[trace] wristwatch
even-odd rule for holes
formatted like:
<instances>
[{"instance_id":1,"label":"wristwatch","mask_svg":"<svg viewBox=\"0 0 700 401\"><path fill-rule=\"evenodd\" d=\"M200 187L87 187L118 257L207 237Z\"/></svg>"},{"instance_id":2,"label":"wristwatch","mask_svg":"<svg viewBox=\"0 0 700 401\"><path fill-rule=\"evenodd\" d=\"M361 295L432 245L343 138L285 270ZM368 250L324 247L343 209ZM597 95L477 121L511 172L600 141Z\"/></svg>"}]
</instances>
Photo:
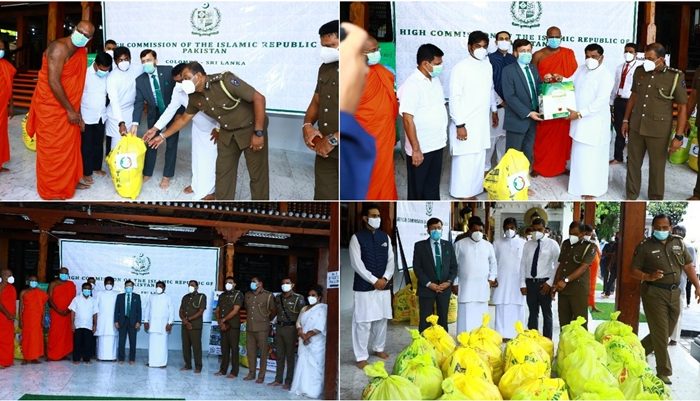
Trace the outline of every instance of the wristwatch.
<instances>
[{"instance_id":1,"label":"wristwatch","mask_svg":"<svg viewBox=\"0 0 700 401\"><path fill-rule=\"evenodd\" d=\"M263 137L264 135L264 131L262 130L255 130L255 136L259 137Z\"/></svg>"},{"instance_id":2,"label":"wristwatch","mask_svg":"<svg viewBox=\"0 0 700 401\"><path fill-rule=\"evenodd\" d=\"M336 146L338 146L339 142L337 138L333 135L332 134L328 136L328 140L329 144L335 147Z\"/></svg>"},{"instance_id":3,"label":"wristwatch","mask_svg":"<svg viewBox=\"0 0 700 401\"><path fill-rule=\"evenodd\" d=\"M682 141L684 140L684 136L679 134L676 134L674 137L675 140L683 142Z\"/></svg>"}]
</instances>

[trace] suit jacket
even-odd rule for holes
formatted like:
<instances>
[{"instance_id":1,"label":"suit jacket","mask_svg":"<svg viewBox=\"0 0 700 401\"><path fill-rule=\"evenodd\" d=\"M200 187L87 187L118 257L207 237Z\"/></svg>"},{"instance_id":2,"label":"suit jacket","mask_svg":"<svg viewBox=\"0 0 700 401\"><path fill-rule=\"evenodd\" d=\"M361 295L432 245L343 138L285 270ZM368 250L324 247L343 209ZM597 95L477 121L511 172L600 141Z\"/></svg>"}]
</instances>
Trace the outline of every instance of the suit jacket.
<instances>
[{"instance_id":1,"label":"suit jacket","mask_svg":"<svg viewBox=\"0 0 700 401\"><path fill-rule=\"evenodd\" d=\"M530 126L537 123L527 116L532 110L531 103L531 96L528 87L529 85L526 77L518 62L505 66L502 71L502 88L504 100L506 103L503 130L521 133L525 133L529 130ZM534 65L530 64L530 71L533 76L536 93L535 96L539 95L539 87L541 83L537 69Z\"/></svg>"},{"instance_id":2,"label":"suit jacket","mask_svg":"<svg viewBox=\"0 0 700 401\"><path fill-rule=\"evenodd\" d=\"M122 293L117 296L115 308L114 322L120 324L120 326L129 325L133 325L142 320L142 312L140 294L131 293L131 315L127 318L125 314L125 293Z\"/></svg>"},{"instance_id":3,"label":"suit jacket","mask_svg":"<svg viewBox=\"0 0 700 401\"><path fill-rule=\"evenodd\" d=\"M419 297L434 297L438 294L427 287L428 282L439 284L448 280L454 282L458 272L458 268L455 253L452 244L448 241L440 239L442 260L443 264L441 277L437 277L435 269L435 262L431 246L431 241L428 239L416 242L414 246L413 263L413 270L418 280L417 293ZM451 289L448 289L444 292L449 293Z\"/></svg>"},{"instance_id":4,"label":"suit jacket","mask_svg":"<svg viewBox=\"0 0 700 401\"><path fill-rule=\"evenodd\" d=\"M147 104L147 122L150 129L157 121L161 114L158 109L156 100L152 89L150 75L144 72L136 78L135 82L136 90L136 95L134 104L133 119L134 122L140 122L143 110L143 105ZM171 100L175 82L172 78L172 67L168 66L161 66L156 66L159 84L164 103L164 107L167 107Z\"/></svg>"}]
</instances>

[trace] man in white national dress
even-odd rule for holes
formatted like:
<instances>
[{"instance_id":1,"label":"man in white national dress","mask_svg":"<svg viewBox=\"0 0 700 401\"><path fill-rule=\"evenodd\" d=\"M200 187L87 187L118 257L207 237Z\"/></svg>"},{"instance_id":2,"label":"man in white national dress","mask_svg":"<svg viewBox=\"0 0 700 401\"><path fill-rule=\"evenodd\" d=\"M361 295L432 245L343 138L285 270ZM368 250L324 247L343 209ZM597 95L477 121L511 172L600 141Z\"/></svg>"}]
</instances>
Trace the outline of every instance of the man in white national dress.
<instances>
[{"instance_id":1,"label":"man in white national dress","mask_svg":"<svg viewBox=\"0 0 700 401\"><path fill-rule=\"evenodd\" d=\"M525 296L520 292L521 270L521 262L523 247L526 241L517 234L517 222L515 218L509 217L503 221L504 236L494 241L494 248L498 269L498 286L493 289L492 300L496 307L495 312L495 330L502 334L504 340L515 338L516 334L514 325L516 321L524 321L524 312Z\"/></svg>"},{"instance_id":2,"label":"man in white national dress","mask_svg":"<svg viewBox=\"0 0 700 401\"><path fill-rule=\"evenodd\" d=\"M168 359L168 335L172 328L174 317L174 309L169 295L165 294L166 284L159 280L156 284L156 294L150 295L144 318L144 326L149 335L149 350L148 367L166 367Z\"/></svg>"},{"instance_id":3,"label":"man in white national dress","mask_svg":"<svg viewBox=\"0 0 700 401\"><path fill-rule=\"evenodd\" d=\"M116 300L118 293L113 290L114 282L114 278L107 276L104 280L104 291L100 291L94 294L97 310L97 323L95 335L97 338L97 359L103 361L115 361L117 358L117 339L118 333L114 325L114 315Z\"/></svg>"}]
</instances>

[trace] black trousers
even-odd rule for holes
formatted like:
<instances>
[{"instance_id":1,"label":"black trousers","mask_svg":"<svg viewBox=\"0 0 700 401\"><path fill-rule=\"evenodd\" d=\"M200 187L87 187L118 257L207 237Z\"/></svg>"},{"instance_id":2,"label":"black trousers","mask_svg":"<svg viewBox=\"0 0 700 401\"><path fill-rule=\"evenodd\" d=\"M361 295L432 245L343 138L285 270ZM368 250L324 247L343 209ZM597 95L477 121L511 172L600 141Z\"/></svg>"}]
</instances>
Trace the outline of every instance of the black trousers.
<instances>
[{"instance_id":1,"label":"black trousers","mask_svg":"<svg viewBox=\"0 0 700 401\"><path fill-rule=\"evenodd\" d=\"M552 337L553 326L552 317L552 298L550 294L542 295L540 292L541 287L547 280L538 281L526 279L526 285L527 293L526 300L529 312L528 323L528 329L533 329L538 330L539 314L540 308L543 316L543 328L542 332L543 336L551 339Z\"/></svg>"},{"instance_id":2,"label":"black trousers","mask_svg":"<svg viewBox=\"0 0 700 401\"><path fill-rule=\"evenodd\" d=\"M617 275L617 266L613 262L607 270L607 276L603 276L604 287L604 291L605 295L609 295L615 291L615 286Z\"/></svg>"},{"instance_id":3,"label":"black trousers","mask_svg":"<svg viewBox=\"0 0 700 401\"><path fill-rule=\"evenodd\" d=\"M448 321L447 319L451 293L448 289L442 293L429 297L419 297L419 331L421 332L431 325L426 320L426 318L434 313L434 309L436 306L438 318L438 324L448 331Z\"/></svg>"},{"instance_id":4,"label":"black trousers","mask_svg":"<svg viewBox=\"0 0 700 401\"><path fill-rule=\"evenodd\" d=\"M423 162L417 167L412 165L412 157L407 155L408 200L440 200L440 184L442 168L443 148L432 152L425 153Z\"/></svg>"},{"instance_id":5,"label":"black trousers","mask_svg":"<svg viewBox=\"0 0 700 401\"><path fill-rule=\"evenodd\" d=\"M627 105L628 99L617 97L613 103L613 124L616 134L615 138L614 155L614 159L620 162L623 162L623 151L626 144L625 139L622 135L622 131L621 129L625 111Z\"/></svg>"},{"instance_id":6,"label":"black trousers","mask_svg":"<svg viewBox=\"0 0 700 401\"><path fill-rule=\"evenodd\" d=\"M700 197L700 171L697 175L695 189L694 187L693 195L697 197Z\"/></svg>"},{"instance_id":7,"label":"black trousers","mask_svg":"<svg viewBox=\"0 0 700 401\"><path fill-rule=\"evenodd\" d=\"M94 338L92 330L87 329L83 328L79 328L74 331L73 336L74 345L73 346L73 361L77 362L81 360L85 362L89 362L91 358L92 354L93 344Z\"/></svg>"},{"instance_id":8,"label":"black trousers","mask_svg":"<svg viewBox=\"0 0 700 401\"><path fill-rule=\"evenodd\" d=\"M230 328L226 331L221 333L221 347L222 357L219 372L226 375L228 372L229 363L231 363L232 368L230 373L236 377L239 373L239 350L240 328Z\"/></svg>"},{"instance_id":9,"label":"black trousers","mask_svg":"<svg viewBox=\"0 0 700 401\"><path fill-rule=\"evenodd\" d=\"M685 290L686 292L686 305L689 306L691 302L692 297L693 299L694 292L690 292L693 290L693 286L691 281L688 277ZM700 279L700 274L697 274L698 278Z\"/></svg>"},{"instance_id":10,"label":"black trousers","mask_svg":"<svg viewBox=\"0 0 700 401\"><path fill-rule=\"evenodd\" d=\"M102 169L102 164L104 157L102 145L105 137L105 125L101 120L95 124L86 124L84 130L81 134L81 152L83 164L83 175L88 176L92 175L93 171L97 171Z\"/></svg>"},{"instance_id":11,"label":"black trousers","mask_svg":"<svg viewBox=\"0 0 700 401\"><path fill-rule=\"evenodd\" d=\"M163 177L167 177L170 178L174 176L176 162L179 137L179 132L176 132L175 134L167 138L166 141L165 160L164 164ZM147 146L144 165L143 175L149 177L153 175L157 156L157 150Z\"/></svg>"},{"instance_id":12,"label":"black trousers","mask_svg":"<svg viewBox=\"0 0 700 401\"><path fill-rule=\"evenodd\" d=\"M120 324L119 330L118 349L118 361L125 361L125 348L127 336L129 340L129 361L135 361L136 345L136 330L134 324Z\"/></svg>"}]
</instances>

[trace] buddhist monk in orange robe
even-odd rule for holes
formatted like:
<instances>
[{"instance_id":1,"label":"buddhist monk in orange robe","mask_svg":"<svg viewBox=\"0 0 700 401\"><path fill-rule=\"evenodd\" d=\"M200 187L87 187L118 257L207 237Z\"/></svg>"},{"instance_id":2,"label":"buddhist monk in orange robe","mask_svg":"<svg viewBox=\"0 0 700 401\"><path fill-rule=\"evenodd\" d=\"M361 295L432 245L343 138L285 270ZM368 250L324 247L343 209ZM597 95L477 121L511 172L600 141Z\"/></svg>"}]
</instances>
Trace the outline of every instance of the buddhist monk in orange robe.
<instances>
[{"instance_id":1,"label":"buddhist monk in orange robe","mask_svg":"<svg viewBox=\"0 0 700 401\"><path fill-rule=\"evenodd\" d=\"M85 46L94 33L94 27L89 21L81 21L71 36L59 39L51 43L44 54L36 88L31 103L27 124L27 132L31 136L37 135L36 160L37 190L42 199L68 199L73 197L76 188L87 188L85 184L79 183L82 176L81 138L81 128L84 124L79 111L87 69L87 54Z\"/></svg>"},{"instance_id":2,"label":"buddhist monk in orange robe","mask_svg":"<svg viewBox=\"0 0 700 401\"><path fill-rule=\"evenodd\" d=\"M38 283L37 277L32 275L28 277L30 285L29 289L23 290L20 294L20 328L22 331L22 338L21 345L24 362L39 363L39 358L44 355L44 336L42 322L44 314L45 306L48 300L48 294L37 287Z\"/></svg>"},{"instance_id":3,"label":"buddhist monk in orange robe","mask_svg":"<svg viewBox=\"0 0 700 401\"><path fill-rule=\"evenodd\" d=\"M16 314L16 306L17 294L13 282L12 274L10 270L2 270L1 274L2 280L0 283L0 368L5 368L13 365L14 361L14 347L15 327L14 322Z\"/></svg>"},{"instance_id":4,"label":"buddhist monk in orange robe","mask_svg":"<svg viewBox=\"0 0 700 401\"><path fill-rule=\"evenodd\" d=\"M7 60L9 49L5 41L0 41L0 51L3 55L0 58L0 172L9 171L2 166L10 160L10 149L8 129L8 111L11 119L13 113L12 100L12 86L14 77L16 70L14 66Z\"/></svg>"},{"instance_id":5,"label":"buddhist monk in orange robe","mask_svg":"<svg viewBox=\"0 0 700 401\"><path fill-rule=\"evenodd\" d=\"M534 148L533 176L541 175L547 177L558 176L566 171L566 164L570 157L572 141L569 135L570 121L566 119L555 119L541 122L537 125ZM556 27L551 27L547 30L548 46L534 53L532 63L536 66L542 80L546 82L571 77L578 67L574 52L568 48L562 47L556 42L561 40L561 30Z\"/></svg>"},{"instance_id":6,"label":"buddhist monk in orange robe","mask_svg":"<svg viewBox=\"0 0 700 401\"><path fill-rule=\"evenodd\" d=\"M394 88L395 80L394 75L386 68L379 63L379 49L377 40L370 37L365 46L364 50L368 58L369 70L361 98L355 116L358 122L369 134L375 138L376 157L370 178L370 182L365 199L378 200L397 200L397 192L394 165L394 149L396 141L396 120L398 112L398 103Z\"/></svg>"},{"instance_id":7,"label":"buddhist monk in orange robe","mask_svg":"<svg viewBox=\"0 0 700 401\"><path fill-rule=\"evenodd\" d=\"M48 332L47 360L61 360L73 352L73 336L71 314L68 308L71 302L76 295L76 288L74 283L68 279L68 269L64 267L60 270L59 279L52 282L49 287L48 301L50 306L50 324Z\"/></svg>"}]
</instances>

